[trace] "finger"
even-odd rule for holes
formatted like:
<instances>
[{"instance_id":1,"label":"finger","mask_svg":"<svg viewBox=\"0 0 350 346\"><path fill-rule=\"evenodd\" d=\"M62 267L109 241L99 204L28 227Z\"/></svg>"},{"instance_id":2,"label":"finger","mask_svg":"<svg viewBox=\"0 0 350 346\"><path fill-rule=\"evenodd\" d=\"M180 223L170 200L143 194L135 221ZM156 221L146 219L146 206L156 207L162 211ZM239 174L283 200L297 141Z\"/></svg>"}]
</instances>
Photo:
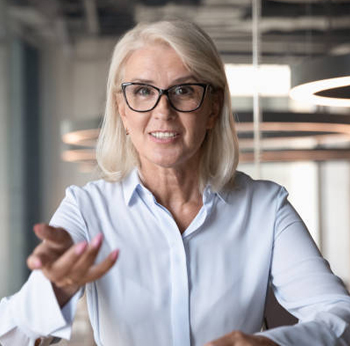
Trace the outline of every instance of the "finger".
<instances>
[{"instance_id":1,"label":"finger","mask_svg":"<svg viewBox=\"0 0 350 346\"><path fill-rule=\"evenodd\" d=\"M27 258L27 265L30 270L40 269L42 267L42 263L40 259L36 256L32 255Z\"/></svg>"},{"instance_id":2,"label":"finger","mask_svg":"<svg viewBox=\"0 0 350 346\"><path fill-rule=\"evenodd\" d=\"M36 235L39 239L47 241L51 246L60 248L65 247L72 246L73 242L71 237L67 231L61 228L56 228L44 223L40 223L42 224L38 224L34 225L33 229Z\"/></svg>"},{"instance_id":3,"label":"finger","mask_svg":"<svg viewBox=\"0 0 350 346\"><path fill-rule=\"evenodd\" d=\"M239 331L234 331L220 338L205 344L205 346L234 346L243 345L239 342L245 341L245 334Z\"/></svg>"},{"instance_id":4,"label":"finger","mask_svg":"<svg viewBox=\"0 0 350 346\"><path fill-rule=\"evenodd\" d=\"M102 244L103 238L102 232L95 237L89 245L87 249L74 264L71 268L69 275L69 277L77 281L84 281L84 277L85 277L88 271L94 264L99 251Z\"/></svg>"},{"instance_id":5,"label":"finger","mask_svg":"<svg viewBox=\"0 0 350 346\"><path fill-rule=\"evenodd\" d=\"M27 264L30 270L31 269L32 270L41 268L45 267L49 267L54 261L57 257L47 253L41 252L43 253L36 253L29 256L27 260Z\"/></svg>"},{"instance_id":6,"label":"finger","mask_svg":"<svg viewBox=\"0 0 350 346\"><path fill-rule=\"evenodd\" d=\"M118 258L120 253L119 249L117 249L110 253L110 254L105 260L98 264L90 268L85 278L85 283L94 281L100 278L109 271L116 262Z\"/></svg>"},{"instance_id":7,"label":"finger","mask_svg":"<svg viewBox=\"0 0 350 346\"><path fill-rule=\"evenodd\" d=\"M234 346L235 344L230 337L225 336L221 338L210 342L205 344L205 346Z\"/></svg>"},{"instance_id":8,"label":"finger","mask_svg":"<svg viewBox=\"0 0 350 346\"><path fill-rule=\"evenodd\" d=\"M105 260L100 263L89 268L87 273L81 279L77 279L77 275L73 276L73 273L71 273L67 276L63 277L61 281L56 282L56 287L65 287L70 286L79 288L87 283L92 282L98 279L108 272L111 268L116 262L119 256L119 249L117 249L112 252L109 255Z\"/></svg>"},{"instance_id":9,"label":"finger","mask_svg":"<svg viewBox=\"0 0 350 346\"><path fill-rule=\"evenodd\" d=\"M49 266L47 268L43 267L44 273L52 282L56 283L62 280L62 278L72 271L72 269L79 259L83 254L86 250L88 245L86 241L83 241L72 246L61 256Z\"/></svg>"},{"instance_id":10,"label":"finger","mask_svg":"<svg viewBox=\"0 0 350 346\"><path fill-rule=\"evenodd\" d=\"M222 339L218 339L218 340L213 341L205 344L204 346L235 346L236 344L231 340Z\"/></svg>"},{"instance_id":11,"label":"finger","mask_svg":"<svg viewBox=\"0 0 350 346\"><path fill-rule=\"evenodd\" d=\"M226 339L221 338L211 342L205 344L205 346L234 346L236 345L235 342L229 339L224 338Z\"/></svg>"},{"instance_id":12,"label":"finger","mask_svg":"<svg viewBox=\"0 0 350 346\"><path fill-rule=\"evenodd\" d=\"M80 243L74 246L63 254L58 260L53 263L49 271L47 271L47 275L50 277L51 281L55 282L59 287L65 284L66 280L62 280L68 276L71 283L76 283L80 282L82 277L84 277L90 266L92 266L97 256L99 250L101 246L103 237L101 233L93 239L91 243L87 248L87 242Z\"/></svg>"},{"instance_id":13,"label":"finger","mask_svg":"<svg viewBox=\"0 0 350 346\"><path fill-rule=\"evenodd\" d=\"M58 258L61 254L61 253L57 251L57 250L50 247L46 242L42 242L36 247L32 253L27 259L27 263L28 267L32 270L40 268L43 266L45 266L49 265Z\"/></svg>"}]
</instances>

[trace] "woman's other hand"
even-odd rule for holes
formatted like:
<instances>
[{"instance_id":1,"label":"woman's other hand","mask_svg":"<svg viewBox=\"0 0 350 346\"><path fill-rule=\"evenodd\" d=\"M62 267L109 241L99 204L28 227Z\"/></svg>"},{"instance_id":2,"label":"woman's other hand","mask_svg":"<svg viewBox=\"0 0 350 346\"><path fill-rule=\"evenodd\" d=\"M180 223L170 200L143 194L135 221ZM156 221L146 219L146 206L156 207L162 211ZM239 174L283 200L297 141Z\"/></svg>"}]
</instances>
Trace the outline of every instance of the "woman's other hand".
<instances>
[{"instance_id":1,"label":"woman's other hand","mask_svg":"<svg viewBox=\"0 0 350 346\"><path fill-rule=\"evenodd\" d=\"M234 331L218 339L205 344L204 346L279 346L271 340L265 337L261 336L249 335L245 334L240 331Z\"/></svg>"},{"instance_id":2,"label":"woman's other hand","mask_svg":"<svg viewBox=\"0 0 350 346\"><path fill-rule=\"evenodd\" d=\"M98 234L89 245L86 241L74 244L72 239L68 232L61 228L52 227L46 224L36 224L33 229L37 237L42 241L34 250L27 260L28 267L32 270L37 269L41 269L45 276L51 281L58 301L61 307L85 284L96 280L101 277L111 268L118 258L119 251L115 250L105 259L100 264L94 264L96 258L103 240L102 234Z\"/></svg>"}]
</instances>

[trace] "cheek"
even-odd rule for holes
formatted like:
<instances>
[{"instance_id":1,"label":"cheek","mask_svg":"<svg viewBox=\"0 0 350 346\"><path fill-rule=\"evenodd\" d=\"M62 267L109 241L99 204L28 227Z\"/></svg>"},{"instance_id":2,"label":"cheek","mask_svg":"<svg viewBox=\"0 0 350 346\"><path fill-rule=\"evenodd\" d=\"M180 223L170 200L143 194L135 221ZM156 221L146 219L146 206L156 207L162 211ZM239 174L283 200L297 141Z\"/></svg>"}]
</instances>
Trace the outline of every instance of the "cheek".
<instances>
[{"instance_id":1,"label":"cheek","mask_svg":"<svg viewBox=\"0 0 350 346\"><path fill-rule=\"evenodd\" d=\"M148 123L148 117L144 114L139 114L127 109L126 110L125 114L122 118L124 125L128 130L132 138L137 138L140 136L144 135L146 131Z\"/></svg>"},{"instance_id":2,"label":"cheek","mask_svg":"<svg viewBox=\"0 0 350 346\"><path fill-rule=\"evenodd\" d=\"M197 142L200 141L202 142L204 140L207 130L206 122L200 122L200 120L196 119L197 120L192 123L191 122L190 128L191 130L189 131L193 141Z\"/></svg>"},{"instance_id":3,"label":"cheek","mask_svg":"<svg viewBox=\"0 0 350 346\"><path fill-rule=\"evenodd\" d=\"M125 128L128 128L129 131L134 127L136 122L132 113L131 115L130 112L128 108L126 107L124 103L118 107L119 113L120 115Z\"/></svg>"}]
</instances>

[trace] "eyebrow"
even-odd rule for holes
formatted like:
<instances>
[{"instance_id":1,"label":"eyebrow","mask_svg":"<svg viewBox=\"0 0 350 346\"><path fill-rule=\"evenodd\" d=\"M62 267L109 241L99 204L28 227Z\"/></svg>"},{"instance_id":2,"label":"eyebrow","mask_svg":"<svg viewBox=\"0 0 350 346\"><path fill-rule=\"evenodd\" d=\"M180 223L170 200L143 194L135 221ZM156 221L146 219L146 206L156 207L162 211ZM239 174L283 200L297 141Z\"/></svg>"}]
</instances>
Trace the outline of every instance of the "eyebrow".
<instances>
[{"instance_id":1,"label":"eyebrow","mask_svg":"<svg viewBox=\"0 0 350 346\"><path fill-rule=\"evenodd\" d=\"M187 76L181 77L174 80L172 84L175 85L177 84L191 81L198 82L198 79L193 75L189 75ZM152 80L139 78L138 78L131 79L131 82L138 83L152 84L155 82Z\"/></svg>"},{"instance_id":2,"label":"eyebrow","mask_svg":"<svg viewBox=\"0 0 350 346\"><path fill-rule=\"evenodd\" d=\"M196 82L198 82L198 79L193 75L189 75L187 76L181 77L173 81L176 83L188 82L188 81L192 80Z\"/></svg>"}]
</instances>

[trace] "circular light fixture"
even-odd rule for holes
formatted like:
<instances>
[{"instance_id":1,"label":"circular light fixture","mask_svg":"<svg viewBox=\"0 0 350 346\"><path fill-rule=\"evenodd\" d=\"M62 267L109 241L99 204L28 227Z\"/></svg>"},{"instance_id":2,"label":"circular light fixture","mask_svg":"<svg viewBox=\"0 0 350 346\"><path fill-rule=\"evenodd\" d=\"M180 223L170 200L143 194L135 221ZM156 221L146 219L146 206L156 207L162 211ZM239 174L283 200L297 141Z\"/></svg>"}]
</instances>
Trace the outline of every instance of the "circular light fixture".
<instances>
[{"instance_id":1,"label":"circular light fixture","mask_svg":"<svg viewBox=\"0 0 350 346\"><path fill-rule=\"evenodd\" d=\"M262 149L261 158L262 162L315 161L342 160L350 160L350 117L342 114L312 113L272 112L264 111L261 126L262 137L261 141ZM61 155L62 161L79 163L80 169L86 171L96 167L95 146L99 132L99 125L102 119L96 118L95 120L79 121L65 121L61 129L62 140L65 147ZM240 147L240 162L251 162L253 158L253 117L251 112L239 112L236 116Z\"/></svg>"},{"instance_id":2,"label":"circular light fixture","mask_svg":"<svg viewBox=\"0 0 350 346\"><path fill-rule=\"evenodd\" d=\"M60 130L63 143L70 145L88 146L86 147L94 146L97 138L99 134L99 127L102 122L102 118L94 118L92 119L76 120L72 121L70 120L66 120L62 121Z\"/></svg>"},{"instance_id":3,"label":"circular light fixture","mask_svg":"<svg viewBox=\"0 0 350 346\"><path fill-rule=\"evenodd\" d=\"M292 67L291 80L292 89L290 91L290 97L295 100L324 106L341 107L350 107L350 54L344 54L315 59L296 66Z\"/></svg>"},{"instance_id":4,"label":"circular light fixture","mask_svg":"<svg viewBox=\"0 0 350 346\"><path fill-rule=\"evenodd\" d=\"M339 150L296 150L274 151L267 151L261 153L261 162L280 162L321 161L344 160L350 160L350 149L345 149ZM254 161L254 153L250 152L246 153L240 153L240 163L249 163Z\"/></svg>"}]
</instances>

